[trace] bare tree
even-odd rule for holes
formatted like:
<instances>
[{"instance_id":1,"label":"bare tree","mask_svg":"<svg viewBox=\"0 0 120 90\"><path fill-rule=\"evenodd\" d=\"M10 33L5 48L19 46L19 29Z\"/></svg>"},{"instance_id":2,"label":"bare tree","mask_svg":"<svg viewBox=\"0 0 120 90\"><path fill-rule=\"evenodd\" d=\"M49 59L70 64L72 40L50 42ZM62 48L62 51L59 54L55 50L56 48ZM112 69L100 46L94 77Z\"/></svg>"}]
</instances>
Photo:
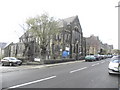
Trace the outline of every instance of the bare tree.
<instances>
[{"instance_id":1,"label":"bare tree","mask_svg":"<svg viewBox=\"0 0 120 90\"><path fill-rule=\"evenodd\" d=\"M27 27L26 29L24 24L22 25L19 24L19 25L23 30L24 34L20 37L21 42L24 44L23 57L27 58L27 59L32 61L34 59L30 58L31 54L29 53L30 51L29 47L30 49L30 43L28 39L29 39L29 33L27 32L29 32Z\"/></svg>"},{"instance_id":2,"label":"bare tree","mask_svg":"<svg viewBox=\"0 0 120 90\"><path fill-rule=\"evenodd\" d=\"M28 19L27 20L26 22L28 30L31 34L33 37L37 38L38 42L37 42L39 46L40 51L39 58L41 55L43 61L46 57L47 49L48 44L49 44L51 39L53 39L54 35L55 35L60 32L59 31L58 23L53 17L49 17L48 14L45 13L40 16L37 16L33 18L32 17ZM29 41L24 41L27 42Z\"/></svg>"}]
</instances>

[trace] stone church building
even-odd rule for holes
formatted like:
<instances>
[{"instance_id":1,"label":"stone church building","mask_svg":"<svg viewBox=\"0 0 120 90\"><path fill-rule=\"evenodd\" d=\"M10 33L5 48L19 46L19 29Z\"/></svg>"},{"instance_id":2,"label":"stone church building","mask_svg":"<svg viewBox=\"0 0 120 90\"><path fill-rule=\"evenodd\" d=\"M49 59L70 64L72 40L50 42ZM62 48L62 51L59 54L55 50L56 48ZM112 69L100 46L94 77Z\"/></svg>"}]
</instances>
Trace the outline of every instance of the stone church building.
<instances>
[{"instance_id":1,"label":"stone church building","mask_svg":"<svg viewBox=\"0 0 120 90\"><path fill-rule=\"evenodd\" d=\"M47 47L47 54L46 59L61 59L62 57L62 53L65 49L66 50L70 52L70 54L68 58L71 58L78 59L82 56L85 56L85 50L84 52L85 46L85 39L84 39L82 30L80 22L78 16L75 16L71 17L63 19L60 20L58 26L59 24L60 33L55 35L54 37L55 37L54 39L50 40L49 45ZM10 52L8 55L7 53L4 55L6 56L10 56L21 57L25 56L23 57L30 56L32 58L38 58L39 55L41 51L40 47L39 49L37 42L38 43L35 38L36 37L31 36L29 31L28 31L19 38L19 42L17 43L11 43L9 46L8 44L9 48L9 49L6 46L5 50L6 53L9 50ZM27 35L27 39L28 44L29 46L26 50L29 50L27 51L29 52L24 55L23 54L24 50L25 51L25 41L22 40L26 40L23 38L26 38L25 35Z\"/></svg>"}]
</instances>

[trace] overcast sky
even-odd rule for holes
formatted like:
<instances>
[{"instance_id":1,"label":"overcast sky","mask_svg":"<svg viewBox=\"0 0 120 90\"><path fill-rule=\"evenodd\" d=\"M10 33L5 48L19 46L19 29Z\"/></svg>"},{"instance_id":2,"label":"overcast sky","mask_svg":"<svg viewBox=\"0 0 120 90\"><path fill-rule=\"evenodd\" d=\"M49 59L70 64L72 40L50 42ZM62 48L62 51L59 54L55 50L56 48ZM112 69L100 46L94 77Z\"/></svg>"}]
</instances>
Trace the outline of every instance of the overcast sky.
<instances>
[{"instance_id":1,"label":"overcast sky","mask_svg":"<svg viewBox=\"0 0 120 90\"><path fill-rule=\"evenodd\" d=\"M88 37L92 34L96 35L94 36L99 36L99 39L104 43L113 44L114 46L114 48L118 48L118 8L115 8L116 5L118 5L118 1L120 0L0 0L0 42L18 42L18 38L21 36L23 32L20 26L18 25L20 24L22 25L26 20L27 18L37 16L35 15L40 15L45 12L47 12L52 18L52 16L58 19L62 19L73 16L78 15L82 29L84 37Z\"/></svg>"}]
</instances>

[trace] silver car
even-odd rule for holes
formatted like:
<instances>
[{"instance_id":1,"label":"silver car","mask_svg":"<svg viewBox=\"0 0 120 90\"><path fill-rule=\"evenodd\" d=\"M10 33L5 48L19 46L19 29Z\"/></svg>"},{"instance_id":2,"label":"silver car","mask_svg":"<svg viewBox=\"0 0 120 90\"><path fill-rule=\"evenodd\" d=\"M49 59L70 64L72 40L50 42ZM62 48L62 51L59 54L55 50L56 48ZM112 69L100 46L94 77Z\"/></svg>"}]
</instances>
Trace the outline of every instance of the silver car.
<instances>
[{"instance_id":1,"label":"silver car","mask_svg":"<svg viewBox=\"0 0 120 90\"><path fill-rule=\"evenodd\" d=\"M18 58L12 57L6 57L1 60L2 66L7 65L13 66L14 65L21 65L22 63L22 61L17 59Z\"/></svg>"},{"instance_id":2,"label":"silver car","mask_svg":"<svg viewBox=\"0 0 120 90\"><path fill-rule=\"evenodd\" d=\"M120 74L120 58L115 58L117 59L112 59L110 62L108 67L109 71L108 70L109 74Z\"/></svg>"}]
</instances>

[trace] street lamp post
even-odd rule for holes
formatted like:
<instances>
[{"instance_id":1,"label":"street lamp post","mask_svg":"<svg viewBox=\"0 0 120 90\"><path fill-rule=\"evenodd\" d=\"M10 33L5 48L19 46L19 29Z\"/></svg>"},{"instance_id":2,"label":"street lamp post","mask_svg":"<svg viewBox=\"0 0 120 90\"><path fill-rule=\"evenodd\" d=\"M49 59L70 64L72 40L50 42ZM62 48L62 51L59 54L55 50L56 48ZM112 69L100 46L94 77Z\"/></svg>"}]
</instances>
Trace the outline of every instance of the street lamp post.
<instances>
[{"instance_id":1,"label":"street lamp post","mask_svg":"<svg viewBox=\"0 0 120 90\"><path fill-rule=\"evenodd\" d=\"M118 3L118 34L120 34L120 0ZM118 35L118 49L120 49L120 35ZM119 53L119 55L120 55L120 54Z\"/></svg>"},{"instance_id":2,"label":"street lamp post","mask_svg":"<svg viewBox=\"0 0 120 90\"><path fill-rule=\"evenodd\" d=\"M119 5L114 7L118 8L118 35L120 32L120 24L119 26L120 20L120 2L119 0L118 4ZM120 49L120 38L119 40L120 36L119 34L118 37L118 49Z\"/></svg>"}]
</instances>

